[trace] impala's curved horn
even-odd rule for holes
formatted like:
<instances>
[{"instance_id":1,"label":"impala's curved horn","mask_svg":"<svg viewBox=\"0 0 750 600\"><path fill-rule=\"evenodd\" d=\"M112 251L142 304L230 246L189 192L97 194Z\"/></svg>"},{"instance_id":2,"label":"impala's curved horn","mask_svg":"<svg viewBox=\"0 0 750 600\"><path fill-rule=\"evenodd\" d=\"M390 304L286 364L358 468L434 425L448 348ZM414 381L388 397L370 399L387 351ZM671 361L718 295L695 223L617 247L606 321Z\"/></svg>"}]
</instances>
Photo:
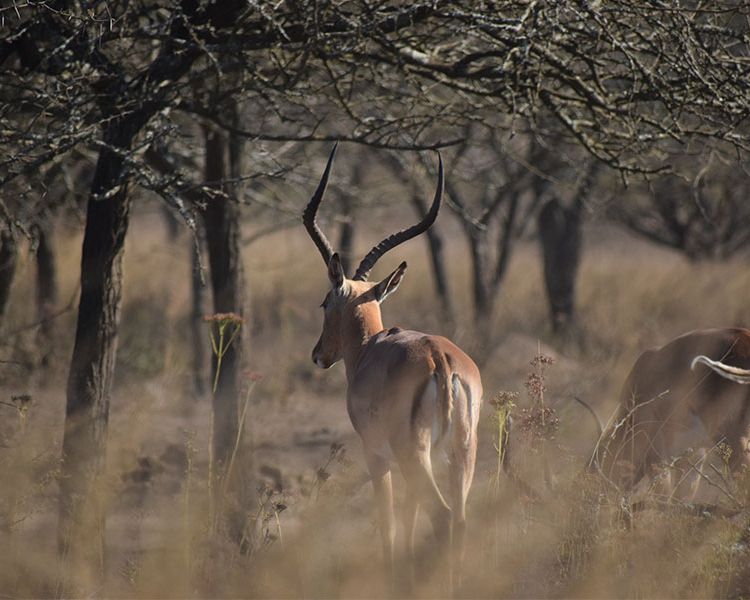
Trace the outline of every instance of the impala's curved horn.
<instances>
[{"instance_id":1,"label":"impala's curved horn","mask_svg":"<svg viewBox=\"0 0 750 600\"><path fill-rule=\"evenodd\" d=\"M318 186L303 213L303 223L307 231L320 252L327 266L334 252L332 246L318 225L316 219L317 212L326 189L332 165L337 149L338 143L335 143L328 159L327 164Z\"/></svg>"},{"instance_id":2,"label":"impala's curved horn","mask_svg":"<svg viewBox=\"0 0 750 600\"><path fill-rule=\"evenodd\" d=\"M438 151L438 182L432 206L423 219L418 223L408 228L395 233L383 240L371 249L359 264L353 279L363 281L367 280L370 271L382 255L388 251L426 231L435 222L441 203L444 185L444 174L442 158Z\"/></svg>"}]
</instances>

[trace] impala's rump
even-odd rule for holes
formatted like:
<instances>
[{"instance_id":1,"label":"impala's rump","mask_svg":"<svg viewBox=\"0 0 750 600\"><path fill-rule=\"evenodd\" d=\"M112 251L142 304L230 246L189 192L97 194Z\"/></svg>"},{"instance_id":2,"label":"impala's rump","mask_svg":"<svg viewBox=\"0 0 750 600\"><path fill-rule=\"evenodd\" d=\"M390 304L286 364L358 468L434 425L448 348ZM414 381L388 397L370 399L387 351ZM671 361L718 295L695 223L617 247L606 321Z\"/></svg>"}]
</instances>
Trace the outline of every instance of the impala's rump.
<instances>
[{"instance_id":1,"label":"impala's rump","mask_svg":"<svg viewBox=\"0 0 750 600\"><path fill-rule=\"evenodd\" d=\"M408 433L409 438L424 441L424 433L429 431L432 445L442 441L451 430L452 423L456 418L468 420L468 427L475 425L481 393L481 384L474 391L466 384L469 379L479 380L478 369L467 355L446 338L398 328L378 332L364 346L350 385L348 407L353 424L360 435L376 438L381 442L383 435L403 440L403 433ZM455 406L452 400L460 394L473 401L466 405ZM408 417L405 421L403 398L411 398ZM402 432L404 422L409 424L409 432Z\"/></svg>"}]
</instances>

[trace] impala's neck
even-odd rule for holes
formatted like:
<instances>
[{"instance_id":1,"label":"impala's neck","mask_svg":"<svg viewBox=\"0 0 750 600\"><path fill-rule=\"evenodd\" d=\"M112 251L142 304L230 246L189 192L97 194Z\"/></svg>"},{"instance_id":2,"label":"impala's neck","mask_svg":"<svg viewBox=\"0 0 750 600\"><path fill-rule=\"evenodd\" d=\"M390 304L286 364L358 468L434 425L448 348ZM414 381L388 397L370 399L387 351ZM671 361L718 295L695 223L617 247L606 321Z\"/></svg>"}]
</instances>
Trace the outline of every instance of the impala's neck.
<instances>
[{"instance_id":1,"label":"impala's neck","mask_svg":"<svg viewBox=\"0 0 750 600\"><path fill-rule=\"evenodd\" d=\"M343 316L342 325L342 352L348 379L351 380L355 372L365 345L372 336L382 331L383 325L379 303L373 299L357 298L347 308Z\"/></svg>"}]
</instances>

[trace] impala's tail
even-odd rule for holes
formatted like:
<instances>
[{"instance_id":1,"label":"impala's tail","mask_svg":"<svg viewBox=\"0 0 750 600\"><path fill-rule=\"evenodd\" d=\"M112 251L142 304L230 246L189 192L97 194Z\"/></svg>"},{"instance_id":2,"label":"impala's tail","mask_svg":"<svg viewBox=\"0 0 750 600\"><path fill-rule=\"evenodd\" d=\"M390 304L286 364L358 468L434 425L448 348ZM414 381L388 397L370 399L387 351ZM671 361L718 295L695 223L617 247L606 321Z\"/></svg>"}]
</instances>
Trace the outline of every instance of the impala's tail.
<instances>
[{"instance_id":1,"label":"impala's tail","mask_svg":"<svg viewBox=\"0 0 750 600\"><path fill-rule=\"evenodd\" d=\"M720 361L715 361L704 355L698 355L693 360L691 364L691 370L695 369L696 365L700 363L705 365L723 377L740 384L750 384L750 370L744 369L726 364Z\"/></svg>"},{"instance_id":2,"label":"impala's tail","mask_svg":"<svg viewBox=\"0 0 750 600\"><path fill-rule=\"evenodd\" d=\"M437 387L437 410L440 421L440 437L442 438L449 430L451 422L451 415L453 404L453 389L451 373L446 357L440 352L436 352L432 355L435 366L435 375Z\"/></svg>"}]
</instances>

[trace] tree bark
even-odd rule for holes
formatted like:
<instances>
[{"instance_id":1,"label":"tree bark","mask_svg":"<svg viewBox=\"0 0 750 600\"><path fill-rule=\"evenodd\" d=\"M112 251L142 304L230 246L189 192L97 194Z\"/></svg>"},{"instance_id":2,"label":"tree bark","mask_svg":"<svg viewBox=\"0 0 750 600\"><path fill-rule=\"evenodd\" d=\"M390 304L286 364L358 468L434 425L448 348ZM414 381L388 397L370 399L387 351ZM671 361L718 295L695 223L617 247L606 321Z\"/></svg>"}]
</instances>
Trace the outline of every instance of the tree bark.
<instances>
[{"instance_id":1,"label":"tree bark","mask_svg":"<svg viewBox=\"0 0 750 600\"><path fill-rule=\"evenodd\" d=\"M545 203L539 215L538 224L543 254L545 286L548 300L553 331L557 334L569 333L575 325L575 284L580 261L581 233L581 205L577 202L567 208L555 197Z\"/></svg>"},{"instance_id":2,"label":"tree bark","mask_svg":"<svg viewBox=\"0 0 750 600\"><path fill-rule=\"evenodd\" d=\"M589 161L584 171L574 197L566 207L558 198L553 197L544 204L538 218L538 227L543 256L545 285L549 306L551 322L554 333L569 336L576 333L575 287L581 258L582 236L582 224L585 200L589 197L600 167L599 162ZM536 181L536 198L542 198L546 183Z\"/></svg>"},{"instance_id":3,"label":"tree bark","mask_svg":"<svg viewBox=\"0 0 750 600\"><path fill-rule=\"evenodd\" d=\"M493 311L493 300L489 285L488 268L488 255L489 251L487 235L481 231L473 231L468 234L470 247L472 270L472 281L475 329L477 333L488 331Z\"/></svg>"},{"instance_id":4,"label":"tree bark","mask_svg":"<svg viewBox=\"0 0 750 600\"><path fill-rule=\"evenodd\" d=\"M202 398L206 390L205 376L206 368L206 343L205 326L202 320L204 313L205 298L206 294L205 285L201 272L201 267L199 254L205 245L202 225L196 222L196 238L194 242L199 248L195 248L191 243L191 313L190 326L193 345L192 351L193 367L193 390L197 398Z\"/></svg>"},{"instance_id":5,"label":"tree bark","mask_svg":"<svg viewBox=\"0 0 750 600\"><path fill-rule=\"evenodd\" d=\"M58 300L57 272L55 262L55 255L52 237L52 223L50 214L41 217L34 227L34 231L37 245L36 250L36 295L37 315L40 322L40 326L37 336L37 343L39 354L39 363L44 378L52 362L53 352L54 322L50 319Z\"/></svg>"},{"instance_id":6,"label":"tree bark","mask_svg":"<svg viewBox=\"0 0 750 600\"><path fill-rule=\"evenodd\" d=\"M99 155L88 203L81 262L81 288L76 333L67 386L67 400L62 455L58 536L66 595L85 595L99 588L104 570L104 518L102 490L97 488L98 479L105 462L110 390L113 377L121 303L123 246L128 226L130 203L127 184L120 179L123 173L123 157L112 148L128 149L141 124L133 120L112 124L104 137L108 145Z\"/></svg>"},{"instance_id":7,"label":"tree bark","mask_svg":"<svg viewBox=\"0 0 750 600\"><path fill-rule=\"evenodd\" d=\"M0 233L0 323L4 319L10 297L10 289L13 284L13 278L16 273L16 264L18 261L18 245L16 242L16 238L9 226Z\"/></svg>"},{"instance_id":8,"label":"tree bark","mask_svg":"<svg viewBox=\"0 0 750 600\"><path fill-rule=\"evenodd\" d=\"M160 208L163 217L164 223L169 241L173 242L176 241L179 235L181 223L170 207L165 202Z\"/></svg>"},{"instance_id":9,"label":"tree bark","mask_svg":"<svg viewBox=\"0 0 750 600\"><path fill-rule=\"evenodd\" d=\"M15 237L9 226L0 232L0 322L4 318L16 269L18 249Z\"/></svg>"}]
</instances>

